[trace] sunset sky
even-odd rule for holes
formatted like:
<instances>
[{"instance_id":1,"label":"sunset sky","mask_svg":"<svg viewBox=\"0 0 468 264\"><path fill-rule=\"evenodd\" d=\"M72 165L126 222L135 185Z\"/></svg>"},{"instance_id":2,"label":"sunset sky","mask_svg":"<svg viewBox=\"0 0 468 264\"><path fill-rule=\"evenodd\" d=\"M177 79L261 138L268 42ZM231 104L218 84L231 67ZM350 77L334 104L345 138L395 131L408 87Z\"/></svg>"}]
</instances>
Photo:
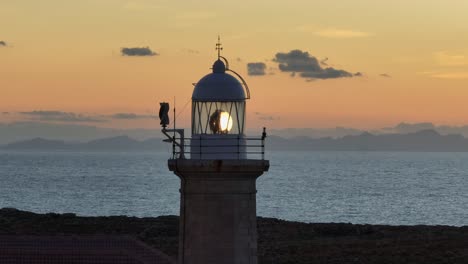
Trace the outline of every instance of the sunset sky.
<instances>
[{"instance_id":1,"label":"sunset sky","mask_svg":"<svg viewBox=\"0 0 468 264\"><path fill-rule=\"evenodd\" d=\"M158 121L153 119L161 101L173 101L174 95L179 111L190 100L194 83L206 74L216 58L215 44L219 34L224 48L222 55L229 60L231 68L244 76L250 87L252 98L248 103L248 126L277 128L296 127L314 127L319 128L341 126L368 129L394 125L400 122L432 122L437 124L458 125L468 124L468 0L401 0L383 1L369 0L339 1L321 0L279 1L275 0L237 1L118 0L0 0L0 123L33 120L45 122L84 124L106 127L131 128L135 127L158 128ZM154 52L148 56L123 56L122 48L146 48ZM188 127L190 111L190 105L180 115L180 126ZM254 69L257 75L248 75L248 62L266 66ZM299 52L302 59L294 60L291 51ZM320 68L316 71L311 70L314 65Z\"/></svg>"}]
</instances>

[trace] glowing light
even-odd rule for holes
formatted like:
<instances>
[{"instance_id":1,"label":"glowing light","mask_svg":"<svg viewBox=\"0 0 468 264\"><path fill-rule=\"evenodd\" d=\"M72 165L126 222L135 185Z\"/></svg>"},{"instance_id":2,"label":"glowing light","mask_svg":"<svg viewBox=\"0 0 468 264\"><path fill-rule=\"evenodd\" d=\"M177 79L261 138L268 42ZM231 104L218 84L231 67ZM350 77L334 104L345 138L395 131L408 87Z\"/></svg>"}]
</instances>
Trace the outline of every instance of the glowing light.
<instances>
[{"instance_id":1,"label":"glowing light","mask_svg":"<svg viewBox=\"0 0 468 264\"><path fill-rule=\"evenodd\" d=\"M233 120L229 113L222 110L216 110L211 116L209 122L211 131L215 134L226 134L232 129L233 125Z\"/></svg>"},{"instance_id":2,"label":"glowing light","mask_svg":"<svg viewBox=\"0 0 468 264\"><path fill-rule=\"evenodd\" d=\"M221 112L220 116L220 120L219 122L221 131L225 132L231 130L233 125L233 120L229 113L225 112Z\"/></svg>"}]
</instances>

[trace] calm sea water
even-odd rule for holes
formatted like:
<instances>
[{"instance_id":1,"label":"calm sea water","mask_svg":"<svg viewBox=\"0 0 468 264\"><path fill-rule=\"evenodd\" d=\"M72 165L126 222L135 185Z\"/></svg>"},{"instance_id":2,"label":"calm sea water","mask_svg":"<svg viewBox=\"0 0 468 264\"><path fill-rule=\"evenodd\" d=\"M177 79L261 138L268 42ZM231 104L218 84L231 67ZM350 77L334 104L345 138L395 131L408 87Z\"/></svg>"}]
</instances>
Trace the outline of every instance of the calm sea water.
<instances>
[{"instance_id":1,"label":"calm sea water","mask_svg":"<svg viewBox=\"0 0 468 264\"><path fill-rule=\"evenodd\" d=\"M307 222L341 222L404 225L425 224L468 225L468 153L409 153L387 152L272 152L267 156L271 164L270 171L257 180L257 194L258 215ZM4 152L0 153L0 207L10 207L37 212L73 212L79 215L116 215L151 216L178 214L179 204L179 179L167 170L168 153L144 152L140 153L90 152Z\"/></svg>"}]
</instances>

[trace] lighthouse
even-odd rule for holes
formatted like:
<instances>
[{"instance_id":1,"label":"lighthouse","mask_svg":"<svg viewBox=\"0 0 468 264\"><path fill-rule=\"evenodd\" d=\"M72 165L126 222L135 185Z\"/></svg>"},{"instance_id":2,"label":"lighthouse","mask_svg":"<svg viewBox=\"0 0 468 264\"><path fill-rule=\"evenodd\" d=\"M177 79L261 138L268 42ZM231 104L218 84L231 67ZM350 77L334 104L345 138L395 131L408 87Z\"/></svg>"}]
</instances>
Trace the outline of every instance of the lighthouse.
<instances>
[{"instance_id":1,"label":"lighthouse","mask_svg":"<svg viewBox=\"0 0 468 264\"><path fill-rule=\"evenodd\" d=\"M192 94L191 137L186 138L182 129L166 129L169 122L167 115L169 108L167 103L162 103L160 112L162 131L173 144L173 156L168 161L169 170L179 177L181 182L180 193L180 219L178 264L257 264L256 179L269 169L269 161L264 159L264 143L266 135L265 128L259 137L247 137L244 132L246 127L246 102L250 97L249 87L241 76L229 68L229 63L221 54L222 47L219 38L216 47L219 55L212 66L212 72L203 77L196 83Z\"/></svg>"}]
</instances>

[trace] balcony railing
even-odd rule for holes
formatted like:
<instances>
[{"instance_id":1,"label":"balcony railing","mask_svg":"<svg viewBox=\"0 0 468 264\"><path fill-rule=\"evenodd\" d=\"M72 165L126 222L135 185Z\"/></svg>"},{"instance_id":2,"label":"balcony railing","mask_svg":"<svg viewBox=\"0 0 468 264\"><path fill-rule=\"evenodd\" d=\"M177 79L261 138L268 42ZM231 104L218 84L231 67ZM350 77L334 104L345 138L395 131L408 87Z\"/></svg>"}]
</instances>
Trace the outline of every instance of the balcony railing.
<instances>
[{"instance_id":1,"label":"balcony railing","mask_svg":"<svg viewBox=\"0 0 468 264\"><path fill-rule=\"evenodd\" d=\"M161 131L169 138L163 141L172 142L172 159L258 159L265 160L265 147L266 131L265 127L261 136L262 137L247 137L239 135L205 135L207 134L196 135L191 138L185 138L183 129L168 130L164 129ZM169 134L170 132L174 132L174 134Z\"/></svg>"}]
</instances>

